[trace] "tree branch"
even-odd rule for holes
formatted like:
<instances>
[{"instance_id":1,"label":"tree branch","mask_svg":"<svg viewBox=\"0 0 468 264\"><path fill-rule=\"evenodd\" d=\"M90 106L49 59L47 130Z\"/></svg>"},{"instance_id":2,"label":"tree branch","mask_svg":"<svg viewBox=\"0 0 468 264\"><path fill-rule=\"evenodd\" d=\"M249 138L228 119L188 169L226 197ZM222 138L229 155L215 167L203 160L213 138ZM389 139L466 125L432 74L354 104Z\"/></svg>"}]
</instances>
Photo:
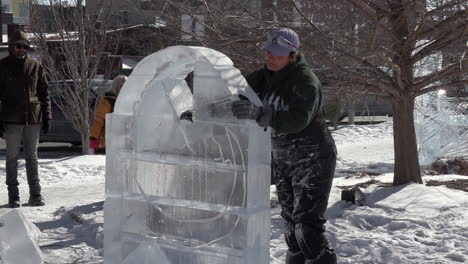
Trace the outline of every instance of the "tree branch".
<instances>
[{"instance_id":1,"label":"tree branch","mask_svg":"<svg viewBox=\"0 0 468 264\"><path fill-rule=\"evenodd\" d=\"M369 85L373 87L379 87L380 91L384 91L391 95L397 96L396 95L396 93L394 89L392 89L392 86L372 79L368 76L364 74L345 68L326 57L319 55L320 56L324 59L327 64L328 65L334 69L339 70L341 74L344 74L351 77L354 81L358 80Z\"/></svg>"},{"instance_id":2,"label":"tree branch","mask_svg":"<svg viewBox=\"0 0 468 264\"><path fill-rule=\"evenodd\" d=\"M445 84L442 84L429 87L425 89L420 90L415 93L416 95L417 96L418 96L431 92L442 89L447 90L458 86L459 87L464 85L467 86L468 84L468 80L463 80L465 81L457 81Z\"/></svg>"},{"instance_id":3,"label":"tree branch","mask_svg":"<svg viewBox=\"0 0 468 264\"><path fill-rule=\"evenodd\" d=\"M466 38L466 35L468 31L468 24L460 25L452 30L443 33L435 39L429 44L416 53L411 58L414 63L436 52L441 51L448 46Z\"/></svg>"},{"instance_id":4,"label":"tree branch","mask_svg":"<svg viewBox=\"0 0 468 264\"><path fill-rule=\"evenodd\" d=\"M382 52L377 52L377 55L382 59L389 64L394 71L394 81L395 79L397 86L401 89L399 90L404 90L405 88L405 86L402 79L402 72L400 66L393 62L393 60L387 56Z\"/></svg>"},{"instance_id":5,"label":"tree branch","mask_svg":"<svg viewBox=\"0 0 468 264\"><path fill-rule=\"evenodd\" d=\"M361 0L346 0L352 3L358 7L364 10L370 17L374 23L373 33L370 35L372 35L371 40L368 46L371 51L374 51L375 49L377 37L379 30L379 18L377 14L377 11L366 3Z\"/></svg>"},{"instance_id":6,"label":"tree branch","mask_svg":"<svg viewBox=\"0 0 468 264\"><path fill-rule=\"evenodd\" d=\"M441 81L450 77L455 76L461 74L466 74L468 67L468 59L464 59L459 63L452 64L439 71L433 73L429 75L421 77L418 77L419 81L414 84L412 88L415 91L420 90L429 85L436 82Z\"/></svg>"},{"instance_id":7,"label":"tree branch","mask_svg":"<svg viewBox=\"0 0 468 264\"><path fill-rule=\"evenodd\" d=\"M436 36L442 32L448 31L446 30L454 27L453 23L457 24L466 25L468 17L468 10L462 10L450 16L433 26L428 26L427 29L426 29L421 32L417 33L417 38L420 39L437 38Z\"/></svg>"}]
</instances>

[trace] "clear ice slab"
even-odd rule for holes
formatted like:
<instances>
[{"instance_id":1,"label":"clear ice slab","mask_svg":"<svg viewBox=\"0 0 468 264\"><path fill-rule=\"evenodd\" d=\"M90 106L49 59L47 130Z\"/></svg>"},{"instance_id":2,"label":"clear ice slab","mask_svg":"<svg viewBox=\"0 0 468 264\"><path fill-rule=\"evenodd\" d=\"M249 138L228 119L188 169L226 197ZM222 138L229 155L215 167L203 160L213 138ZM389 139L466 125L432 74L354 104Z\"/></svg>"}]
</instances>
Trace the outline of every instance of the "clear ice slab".
<instances>
[{"instance_id":1,"label":"clear ice slab","mask_svg":"<svg viewBox=\"0 0 468 264\"><path fill-rule=\"evenodd\" d=\"M0 209L0 264L42 264L43 262L41 251L37 243L40 235L40 230L23 215L20 210L16 209Z\"/></svg>"},{"instance_id":2,"label":"clear ice slab","mask_svg":"<svg viewBox=\"0 0 468 264\"><path fill-rule=\"evenodd\" d=\"M217 51L200 47L177 46L167 48L147 57L137 65L122 89L115 106L114 113L106 116L106 199L104 211L104 263L213 264L269 264L270 213L269 202L270 168L270 130L266 131L251 120L237 120L231 113L231 103L242 95L257 105L261 105L260 101L228 57Z\"/></svg>"}]
</instances>

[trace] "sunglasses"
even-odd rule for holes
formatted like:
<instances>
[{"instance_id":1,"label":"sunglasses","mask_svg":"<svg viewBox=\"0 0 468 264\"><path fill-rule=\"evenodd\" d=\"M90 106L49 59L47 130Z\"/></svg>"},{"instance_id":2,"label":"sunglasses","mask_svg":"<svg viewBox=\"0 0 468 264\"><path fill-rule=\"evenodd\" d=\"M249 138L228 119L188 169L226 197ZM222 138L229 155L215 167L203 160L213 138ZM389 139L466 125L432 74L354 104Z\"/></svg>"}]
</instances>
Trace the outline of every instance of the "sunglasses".
<instances>
[{"instance_id":1,"label":"sunglasses","mask_svg":"<svg viewBox=\"0 0 468 264\"><path fill-rule=\"evenodd\" d=\"M285 47L292 47L298 50L298 47L292 43L288 40L281 36L273 36L269 34L268 37L268 41L269 41L277 45Z\"/></svg>"},{"instance_id":2,"label":"sunglasses","mask_svg":"<svg viewBox=\"0 0 468 264\"><path fill-rule=\"evenodd\" d=\"M27 45L18 44L14 44L14 47L18 49L24 48L23 49L27 50L31 47Z\"/></svg>"}]
</instances>

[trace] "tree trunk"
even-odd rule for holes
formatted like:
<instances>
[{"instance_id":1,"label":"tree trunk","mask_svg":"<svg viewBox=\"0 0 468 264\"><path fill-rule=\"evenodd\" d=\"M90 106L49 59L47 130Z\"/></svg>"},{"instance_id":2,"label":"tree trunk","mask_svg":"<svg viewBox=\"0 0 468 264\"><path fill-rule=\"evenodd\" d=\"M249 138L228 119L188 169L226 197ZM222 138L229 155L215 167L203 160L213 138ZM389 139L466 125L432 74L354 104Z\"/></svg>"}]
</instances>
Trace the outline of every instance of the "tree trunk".
<instances>
[{"instance_id":1,"label":"tree trunk","mask_svg":"<svg viewBox=\"0 0 468 264\"><path fill-rule=\"evenodd\" d=\"M94 154L94 152L93 150L89 148L89 139L87 135L88 135L87 133L83 134L82 132L82 154Z\"/></svg>"},{"instance_id":2,"label":"tree trunk","mask_svg":"<svg viewBox=\"0 0 468 264\"><path fill-rule=\"evenodd\" d=\"M348 114L348 124L350 125L354 125L355 121L355 109L354 100L350 100L348 104L348 110L347 108Z\"/></svg>"},{"instance_id":3,"label":"tree trunk","mask_svg":"<svg viewBox=\"0 0 468 264\"><path fill-rule=\"evenodd\" d=\"M404 95L401 97L396 97L392 99L393 113L394 113L393 120L394 150L395 148L395 164L393 185L395 186L412 182L418 183L422 183L421 175L418 157L417 144L414 123L414 97L410 95Z\"/></svg>"}]
</instances>

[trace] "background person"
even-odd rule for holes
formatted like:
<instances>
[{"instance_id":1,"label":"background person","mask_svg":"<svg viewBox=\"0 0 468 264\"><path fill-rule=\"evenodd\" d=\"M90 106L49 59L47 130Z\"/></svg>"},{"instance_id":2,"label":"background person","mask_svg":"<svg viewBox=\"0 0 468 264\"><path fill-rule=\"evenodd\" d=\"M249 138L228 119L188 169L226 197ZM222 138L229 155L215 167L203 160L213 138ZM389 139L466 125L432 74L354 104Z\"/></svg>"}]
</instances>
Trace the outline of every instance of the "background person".
<instances>
[{"instance_id":1,"label":"background person","mask_svg":"<svg viewBox=\"0 0 468 264\"><path fill-rule=\"evenodd\" d=\"M106 114L113 112L116 99L121 89L128 77L124 75L119 75L113 79L111 90L104 95L100 100L96 110L95 115L90 131L90 140L89 147L95 151L105 148L105 118Z\"/></svg>"},{"instance_id":2,"label":"background person","mask_svg":"<svg viewBox=\"0 0 468 264\"><path fill-rule=\"evenodd\" d=\"M234 115L240 119L254 119L261 127L272 127L272 172L276 182L278 197L282 210L282 215L286 222L287 229L285 233L285 237L288 248L286 259L286 264L301 264L336 263L337 259L324 234L326 221L324 217L334 174L336 159L336 147L326 124L322 104L323 100L320 82L308 65L303 54L299 53L299 37L294 31L288 28L279 28L269 33L267 41L262 46L265 52L265 67L245 77L249 84L263 102L264 107L258 107L247 100L233 101L232 110Z\"/></svg>"},{"instance_id":3,"label":"background person","mask_svg":"<svg viewBox=\"0 0 468 264\"><path fill-rule=\"evenodd\" d=\"M3 135L6 142L6 184L8 188L9 202L9 207L17 207L21 206L19 194L17 175L18 159L21 148L23 146L25 156L27 179L30 193L29 204L35 206L41 206L45 204L42 196L38 170L37 150L41 128L44 133L48 133L50 129L51 111L51 104L45 70L40 63L28 57L30 43L24 32L17 31L13 33L9 43L9 56L0 61L0 100L2 104L1 116Z\"/></svg>"}]
</instances>

